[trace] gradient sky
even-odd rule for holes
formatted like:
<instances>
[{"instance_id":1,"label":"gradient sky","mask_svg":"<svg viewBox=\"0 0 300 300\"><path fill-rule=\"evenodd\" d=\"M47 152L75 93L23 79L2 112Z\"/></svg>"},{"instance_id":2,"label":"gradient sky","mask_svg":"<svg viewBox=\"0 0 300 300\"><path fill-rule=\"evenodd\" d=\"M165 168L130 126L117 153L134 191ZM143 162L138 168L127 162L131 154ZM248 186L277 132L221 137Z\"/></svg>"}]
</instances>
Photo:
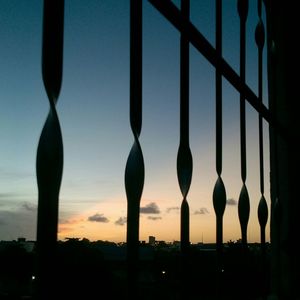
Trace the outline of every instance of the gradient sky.
<instances>
[{"instance_id":1,"label":"gradient sky","mask_svg":"<svg viewBox=\"0 0 300 300\"><path fill-rule=\"evenodd\" d=\"M64 145L64 170L60 195L59 238L74 237L119 241L125 241L126 225L126 197L124 185L124 172L126 162L133 140L129 124L129 0L65 0L64 60L63 83L57 107L62 129ZM36 150L40 133L47 115L49 106L41 76L42 1L0 0L0 144L0 240L8 240L23 236L29 239L35 239L36 224L37 188L35 173ZM179 240L181 195L177 180L176 161L179 137L179 34L147 1L143 0L143 125L140 139L145 161L145 184L141 202L140 239L147 240L149 235L154 235L159 240ZM190 145L193 156L194 167L192 183L188 198L190 209L191 242L215 242L215 217L212 202L212 191L217 177L215 170L215 70L191 45L190 88ZM239 239L241 234L238 220L237 201L242 184L240 174L239 127L239 95L225 79L223 85L224 112L223 117L223 175L228 201L224 217L224 241ZM247 183L251 206L248 236L250 242L259 240L257 209L259 199L258 136L258 117L254 110L247 104ZM223 7L223 56L238 73L239 67L239 26L235 0L225 0ZM214 0L191 0L191 20L210 42L214 45ZM254 29L257 22L256 1L250 1L247 44L247 70L246 81L253 90L257 91L257 54L254 38ZM267 124L264 124L265 138L265 196L269 204L269 173Z\"/></svg>"}]
</instances>

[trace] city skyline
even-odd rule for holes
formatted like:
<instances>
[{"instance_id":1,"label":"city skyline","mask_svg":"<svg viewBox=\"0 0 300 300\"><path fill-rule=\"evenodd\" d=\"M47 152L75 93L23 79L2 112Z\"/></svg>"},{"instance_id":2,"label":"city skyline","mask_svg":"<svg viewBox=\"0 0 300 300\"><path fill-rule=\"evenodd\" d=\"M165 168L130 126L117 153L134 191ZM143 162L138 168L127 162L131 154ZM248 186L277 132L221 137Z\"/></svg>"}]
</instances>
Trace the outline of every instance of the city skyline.
<instances>
[{"instance_id":1,"label":"city skyline","mask_svg":"<svg viewBox=\"0 0 300 300\"><path fill-rule=\"evenodd\" d=\"M94 240L126 241L126 197L124 185L124 174L127 157L133 140L129 124L129 1L116 1L115 6L109 1L90 1L88 5L78 0L66 3L65 15L63 84L57 107L62 130L64 147L64 169L60 197L59 231L58 238L71 237L86 238ZM31 239L35 239L36 223L37 189L35 175L35 161L38 139L48 112L48 102L42 81L40 61L41 51L42 3L21 4L17 1L1 2L2 35L0 91L1 106L0 117L0 134L2 146L0 152L0 239L15 239L21 236ZM176 161L179 139L179 34L147 1L143 1L144 18L143 23L143 125L140 139L145 162L145 184L141 202L140 241L151 235L166 241L179 240L181 195L176 176ZM192 183L188 198L190 208L191 242L204 241L215 242L215 217L212 202L212 193L217 176L215 170L215 88L215 70L191 45L190 86L190 147L193 155L194 167ZM223 178L228 198L224 218L224 241L239 239L241 234L238 219L237 202L242 184L240 176L239 129L239 94L223 79ZM247 104L247 161L248 173L247 182L251 208L247 239L251 242L259 240L259 228L256 211L259 199L258 116L254 110ZM223 4L223 56L238 73L239 67L239 30L236 0ZM191 1L191 20L214 46L214 3L207 1ZM250 2L248 23L247 54L247 83L253 90L257 90L257 62L254 32L257 19L256 5ZM266 200L270 204L269 189L268 143L265 138L265 166ZM267 138L267 127L265 123L264 131Z\"/></svg>"}]
</instances>

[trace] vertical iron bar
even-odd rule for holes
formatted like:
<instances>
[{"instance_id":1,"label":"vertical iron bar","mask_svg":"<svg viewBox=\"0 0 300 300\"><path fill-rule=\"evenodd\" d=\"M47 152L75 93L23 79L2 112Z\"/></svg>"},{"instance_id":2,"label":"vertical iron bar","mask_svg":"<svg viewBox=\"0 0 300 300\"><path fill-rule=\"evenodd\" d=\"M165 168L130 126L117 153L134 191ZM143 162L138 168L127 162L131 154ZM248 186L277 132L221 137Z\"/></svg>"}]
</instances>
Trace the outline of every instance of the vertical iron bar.
<instances>
[{"instance_id":1,"label":"vertical iron bar","mask_svg":"<svg viewBox=\"0 0 300 300\"><path fill-rule=\"evenodd\" d=\"M134 142L128 157L125 170L125 186L127 198L127 254L128 276L128 298L138 298L138 287L137 283L138 277L139 245L139 217L140 203L144 182L144 163L143 156L139 140L139 136L141 132L142 122L142 1L138 0L131 0L130 3L130 122L131 128L134 138Z\"/></svg>"},{"instance_id":2,"label":"vertical iron bar","mask_svg":"<svg viewBox=\"0 0 300 300\"><path fill-rule=\"evenodd\" d=\"M264 27L262 19L261 12L262 0L258 0L258 7L259 21L256 27L255 36L255 38L258 50L258 98L261 103L262 103L263 83L262 71L263 57L263 50L265 38ZM260 168L260 189L262 196L264 193L264 170L263 147L263 131L262 116L263 115L259 114L259 146Z\"/></svg>"},{"instance_id":3,"label":"vertical iron bar","mask_svg":"<svg viewBox=\"0 0 300 300\"><path fill-rule=\"evenodd\" d=\"M190 187L192 176L192 170L193 164L191 151L189 145L189 41L188 37L185 33L181 32L180 39L180 141L177 156L177 175L180 188L183 198L181 205L181 219L180 228L181 250L182 257L181 264L181 297L184 299L189 299L189 294L190 290L189 285L189 265L188 254L190 246L189 211L189 205L187 199L187 195ZM181 13L183 25L185 27L189 21L190 7L190 0L181 0Z\"/></svg>"},{"instance_id":4,"label":"vertical iron bar","mask_svg":"<svg viewBox=\"0 0 300 300\"><path fill-rule=\"evenodd\" d=\"M219 68L216 68L216 173L220 176L222 172L222 76ZM222 55L222 0L216 0L216 53L221 59Z\"/></svg>"},{"instance_id":5,"label":"vertical iron bar","mask_svg":"<svg viewBox=\"0 0 300 300\"><path fill-rule=\"evenodd\" d=\"M246 126L245 103L245 97L243 93L240 93L240 137L241 159L241 178L243 183L239 198L238 207L239 218L241 227L242 241L243 247L247 249L247 229L249 217L250 210L250 206L248 193L246 185L246 177L247 173L246 166ZM238 11L240 19L240 77L243 84L245 84L245 77L246 55L246 23L248 12L248 0L238 0Z\"/></svg>"},{"instance_id":6,"label":"vertical iron bar","mask_svg":"<svg viewBox=\"0 0 300 300\"><path fill-rule=\"evenodd\" d=\"M263 140L263 123L262 116L263 115L259 114L259 147L260 169L260 186L261 196L258 207L258 217L260 226L261 244L261 259L262 257L261 265L262 271L261 286L262 290L261 291L262 295L266 300L267 294L267 282L266 278L267 274L266 250L265 237L265 229L268 218L268 208L264 194L264 173ZM259 20L255 32L255 40L257 45L258 51L258 99L262 104L263 90L263 51L265 39L264 25L262 19L262 0L258 0L257 4L258 6L258 14Z\"/></svg>"},{"instance_id":7,"label":"vertical iron bar","mask_svg":"<svg viewBox=\"0 0 300 300\"><path fill-rule=\"evenodd\" d=\"M222 76L219 69L216 67L216 170L218 177L221 177L222 169ZM222 0L216 0L216 48L217 54L220 58L222 55ZM222 245L223 241L222 224L222 219L225 207L223 202L222 205L222 209L224 205L223 214L217 215L217 249L221 252ZM225 203L226 205L226 198Z\"/></svg>"},{"instance_id":8,"label":"vertical iron bar","mask_svg":"<svg viewBox=\"0 0 300 300\"><path fill-rule=\"evenodd\" d=\"M62 80L63 56L63 38L64 16L64 0L44 0L43 23L42 58L42 75L45 88L48 98L50 106L50 110L42 131L40 137L37 151L36 168L38 191L37 237L37 246L36 250L37 254L36 286L35 297L38 299L52 299L56 298L55 289L55 258L57 237L59 198L59 193L62 176L63 166L63 147L61 130L57 113L55 108L60 92Z\"/></svg>"},{"instance_id":9,"label":"vertical iron bar","mask_svg":"<svg viewBox=\"0 0 300 300\"><path fill-rule=\"evenodd\" d=\"M181 206L181 249L184 253L188 250L190 242L189 239L189 206L186 198L190 187L192 176L192 157L189 145L189 42L188 38L185 34L181 34L180 41L180 143L177 158L177 173L179 184L183 198ZM186 23L189 19L189 0L182 0L181 5L182 14Z\"/></svg>"},{"instance_id":10,"label":"vertical iron bar","mask_svg":"<svg viewBox=\"0 0 300 300\"><path fill-rule=\"evenodd\" d=\"M213 203L216 216L216 240L217 262L217 285L216 290L217 294L217 298L220 298L222 293L222 278L221 278L223 267L223 216L225 210L226 204L226 192L224 184L221 177L222 169L222 75L219 69L220 68L216 68L215 78L216 100L216 170L218 177L214 187L213 196ZM222 0L216 0L216 52L220 60L222 57Z\"/></svg>"},{"instance_id":11,"label":"vertical iron bar","mask_svg":"<svg viewBox=\"0 0 300 300\"><path fill-rule=\"evenodd\" d=\"M280 148L278 141L281 139L275 126L269 126L269 132L270 144L269 148L270 158L269 157L270 165L270 195L271 199L270 216L270 237L271 241L270 258L270 272L272 276L270 279L270 289L271 293L280 297L281 276L280 271L281 260L280 251L281 237L280 230L281 202L279 172ZM274 13L270 1L264 1L266 14L267 48L268 95L268 104L270 112L274 113L275 115L279 113L277 101L278 95L275 86L277 85L276 66L276 46L275 42L274 25L278 21L275 21L277 13Z\"/></svg>"},{"instance_id":12,"label":"vertical iron bar","mask_svg":"<svg viewBox=\"0 0 300 300\"><path fill-rule=\"evenodd\" d=\"M245 100L245 96L242 91L240 94L240 141L241 163L241 172L242 186L239 197L238 206L238 214L241 228L242 246L240 257L242 260L240 266L240 295L238 296L248 300L250 296L247 291L249 276L248 256L247 233L247 229L250 211L250 204L249 197L246 185L247 170L246 167L246 121ZM240 76L242 84L245 84L246 58L246 24L248 12L248 0L238 0L238 12L240 20Z\"/></svg>"},{"instance_id":13,"label":"vertical iron bar","mask_svg":"<svg viewBox=\"0 0 300 300\"><path fill-rule=\"evenodd\" d=\"M258 215L259 221L261 228L262 233L261 236L261 240L262 250L265 246L265 228L268 216L268 210L265 198L264 197L264 170L263 147L263 130L262 117L263 116L259 115L259 146L260 168L260 185L261 197L258 209ZM264 26L262 21L261 12L262 0L258 0L258 9L259 21L256 27L255 38L258 50L258 98L262 103L262 95L263 89L262 85L263 81L262 75L263 51L265 37L264 30Z\"/></svg>"},{"instance_id":14,"label":"vertical iron bar","mask_svg":"<svg viewBox=\"0 0 300 300\"><path fill-rule=\"evenodd\" d=\"M245 77L246 55L246 22L248 7L248 2L246 5L247 0L238 0L239 7L240 21L240 77L242 82L245 83ZM244 95L240 92L240 137L241 141L240 145L241 149L241 176L243 183L245 183L247 170L246 169L246 128L245 105L245 99Z\"/></svg>"}]
</instances>

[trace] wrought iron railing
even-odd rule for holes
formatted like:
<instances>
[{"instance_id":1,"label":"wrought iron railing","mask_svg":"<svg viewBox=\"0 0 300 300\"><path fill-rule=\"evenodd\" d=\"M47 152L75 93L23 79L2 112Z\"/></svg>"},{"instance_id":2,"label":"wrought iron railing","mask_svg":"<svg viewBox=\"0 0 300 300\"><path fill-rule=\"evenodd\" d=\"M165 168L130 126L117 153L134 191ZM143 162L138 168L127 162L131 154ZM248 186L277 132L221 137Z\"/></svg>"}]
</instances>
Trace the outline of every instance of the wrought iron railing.
<instances>
[{"instance_id":1,"label":"wrought iron railing","mask_svg":"<svg viewBox=\"0 0 300 300\"><path fill-rule=\"evenodd\" d=\"M237 10L240 20L240 69L238 75L222 56L222 0L216 0L216 47L211 45L189 19L190 0L181 0L181 10L169 0L148 0L180 33L180 140L177 158L177 173L179 185L182 194L181 215L181 247L183 263L188 260L190 244L189 229L189 207L187 198L192 178L193 162L189 142L189 44L193 45L209 62L215 68L216 116L216 181L213 193L213 204L216 216L216 237L217 267L216 298L221 300L223 296L222 280L223 262L223 216L226 205L226 189L222 179L222 79L224 78L240 93L240 133L241 177L242 185L238 205L238 213L241 230L241 237L245 262L247 258L247 229L250 210L250 201L246 184L247 173L246 158L246 122L245 109L246 101L257 111L259 126L260 189L261 197L258 208L258 220L260 225L262 264L262 272L266 274L266 244L265 229L268 217L268 207L264 195L263 119L270 123L273 129L285 139L284 130L282 126L263 103L263 52L265 41L265 32L262 15L263 7L262 0L257 1L258 22L255 33L258 56L258 92L253 91L246 83L245 77L246 71L246 27L248 8L248 0L237 0ZM37 281L37 295L39 299L53 298L51 287L54 283L51 275L51 258L54 252L57 238L58 203L63 161L62 138L57 113L55 107L60 91L62 71L64 0L44 0L43 49L42 63L44 84L50 103L50 110L40 138L37 155L37 176L39 193L37 239L38 266ZM127 199L127 238L128 292L131 297L137 297L139 253L139 211L144 182L144 165L142 149L139 139L142 126L142 0L130 0L130 124L134 140L127 162L125 172L125 184ZM260 297L264 300L270 292L264 275ZM182 297L186 297L185 274L187 264L182 263ZM248 280L247 275L247 265L245 264L243 276L244 276L245 293L242 299L247 299Z\"/></svg>"}]
</instances>

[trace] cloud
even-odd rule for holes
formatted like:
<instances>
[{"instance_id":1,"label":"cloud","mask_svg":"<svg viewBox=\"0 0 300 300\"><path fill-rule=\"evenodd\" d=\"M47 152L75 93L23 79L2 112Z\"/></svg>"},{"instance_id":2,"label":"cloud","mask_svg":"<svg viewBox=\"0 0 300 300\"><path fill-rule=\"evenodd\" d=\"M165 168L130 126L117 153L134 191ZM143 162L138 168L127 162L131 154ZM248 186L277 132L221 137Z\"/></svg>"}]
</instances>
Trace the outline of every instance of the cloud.
<instances>
[{"instance_id":1,"label":"cloud","mask_svg":"<svg viewBox=\"0 0 300 300\"><path fill-rule=\"evenodd\" d=\"M0 207L2 208L6 207L11 209L12 208L16 209L16 206L18 206L20 202L20 200L18 198L21 196L15 193L0 193Z\"/></svg>"},{"instance_id":2,"label":"cloud","mask_svg":"<svg viewBox=\"0 0 300 300\"><path fill-rule=\"evenodd\" d=\"M25 210L31 212L35 212L37 209L37 205L26 201L22 203L21 207Z\"/></svg>"},{"instance_id":3,"label":"cloud","mask_svg":"<svg viewBox=\"0 0 300 300\"><path fill-rule=\"evenodd\" d=\"M179 211L180 208L177 206L175 207L168 207L166 210L167 213L170 213L172 211Z\"/></svg>"},{"instance_id":4,"label":"cloud","mask_svg":"<svg viewBox=\"0 0 300 300\"><path fill-rule=\"evenodd\" d=\"M157 216L159 217L149 216L148 215L148 219L151 220L155 221L158 220L162 219L162 217Z\"/></svg>"},{"instance_id":5,"label":"cloud","mask_svg":"<svg viewBox=\"0 0 300 300\"><path fill-rule=\"evenodd\" d=\"M17 210L0 210L0 224L1 222L0 231L0 240L10 240L15 239L21 236L25 237L28 239L34 239L36 235L36 213L30 211L26 211L19 206L18 205Z\"/></svg>"},{"instance_id":6,"label":"cloud","mask_svg":"<svg viewBox=\"0 0 300 300\"><path fill-rule=\"evenodd\" d=\"M59 224L70 224L70 221L66 219L59 219L58 223L59 221Z\"/></svg>"},{"instance_id":7,"label":"cloud","mask_svg":"<svg viewBox=\"0 0 300 300\"><path fill-rule=\"evenodd\" d=\"M31 172L21 171L17 170L13 170L9 169L9 170L5 168L0 168L0 178L4 180L10 180L8 181L15 180L30 178L35 177L35 174Z\"/></svg>"},{"instance_id":8,"label":"cloud","mask_svg":"<svg viewBox=\"0 0 300 300\"><path fill-rule=\"evenodd\" d=\"M126 224L127 220L127 218L125 217L119 217L119 219L115 221L115 225L117 225L122 226Z\"/></svg>"},{"instance_id":9,"label":"cloud","mask_svg":"<svg viewBox=\"0 0 300 300\"><path fill-rule=\"evenodd\" d=\"M0 216L1 224L6 225L14 224L16 222L20 220L20 217L23 217L24 214L19 213L14 211L2 210L0 210ZM17 218L19 219L16 219Z\"/></svg>"},{"instance_id":10,"label":"cloud","mask_svg":"<svg viewBox=\"0 0 300 300\"><path fill-rule=\"evenodd\" d=\"M159 214L160 212L159 208L156 203L152 202L150 203L145 206L140 208L140 213L147 214Z\"/></svg>"},{"instance_id":11,"label":"cloud","mask_svg":"<svg viewBox=\"0 0 300 300\"><path fill-rule=\"evenodd\" d=\"M83 219L59 219L59 224L64 224L62 225L68 224L70 225L77 224L84 221Z\"/></svg>"},{"instance_id":12,"label":"cloud","mask_svg":"<svg viewBox=\"0 0 300 300\"><path fill-rule=\"evenodd\" d=\"M8 198L14 198L18 195L14 193L0 193L0 197L1 201L3 198L4 200Z\"/></svg>"},{"instance_id":13,"label":"cloud","mask_svg":"<svg viewBox=\"0 0 300 300\"><path fill-rule=\"evenodd\" d=\"M58 232L59 234L66 233L70 232L74 230L74 228L62 226L58 226Z\"/></svg>"},{"instance_id":14,"label":"cloud","mask_svg":"<svg viewBox=\"0 0 300 300\"><path fill-rule=\"evenodd\" d=\"M88 221L94 222L107 223L110 221L102 214L97 213L93 215L89 217L88 216Z\"/></svg>"},{"instance_id":15,"label":"cloud","mask_svg":"<svg viewBox=\"0 0 300 300\"><path fill-rule=\"evenodd\" d=\"M209 212L207 208L203 207L201 208L200 209L195 211L194 213L195 215L200 214L208 214Z\"/></svg>"},{"instance_id":16,"label":"cloud","mask_svg":"<svg viewBox=\"0 0 300 300\"><path fill-rule=\"evenodd\" d=\"M231 198L229 198L229 200L228 198L226 202L228 206L229 205L233 205L231 206L237 205L237 201L235 199Z\"/></svg>"}]
</instances>

